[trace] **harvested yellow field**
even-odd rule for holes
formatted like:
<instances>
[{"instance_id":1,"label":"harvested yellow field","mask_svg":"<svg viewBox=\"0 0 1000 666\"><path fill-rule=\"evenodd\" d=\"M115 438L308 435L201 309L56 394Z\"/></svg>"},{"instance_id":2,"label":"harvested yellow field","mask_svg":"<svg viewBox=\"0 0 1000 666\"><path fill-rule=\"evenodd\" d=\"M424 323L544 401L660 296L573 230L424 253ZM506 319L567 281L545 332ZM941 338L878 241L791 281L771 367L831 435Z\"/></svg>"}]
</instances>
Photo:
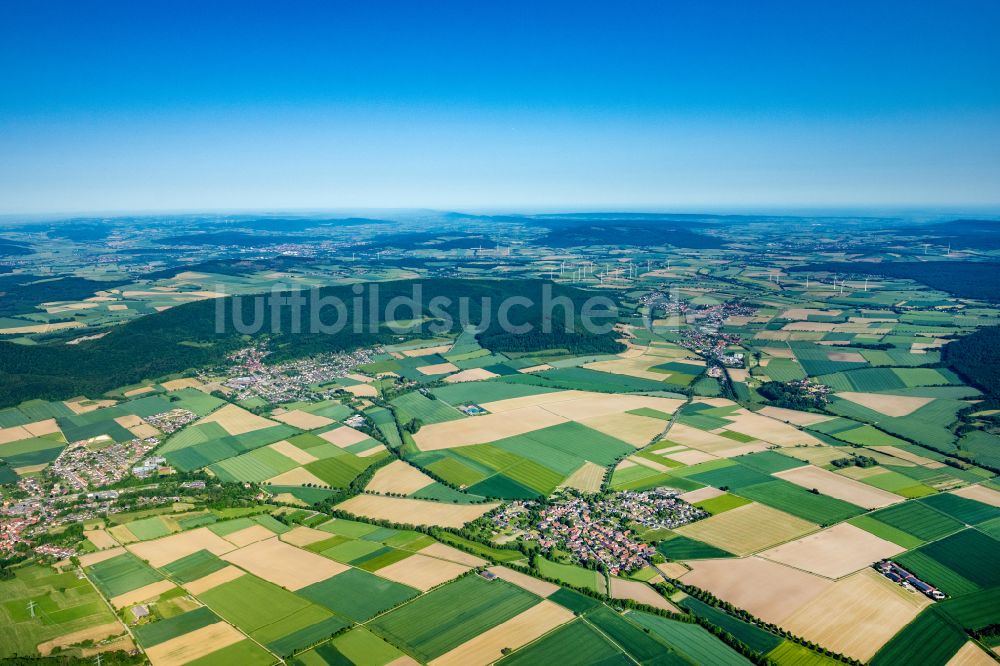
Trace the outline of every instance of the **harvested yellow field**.
<instances>
[{"instance_id":1,"label":"harvested yellow field","mask_svg":"<svg viewBox=\"0 0 1000 666\"><path fill-rule=\"evenodd\" d=\"M760 557L829 578L837 579L869 566L873 562L894 556L905 551L906 549L847 523L841 523L834 526L759 553Z\"/></svg>"},{"instance_id":2,"label":"harvested yellow field","mask_svg":"<svg viewBox=\"0 0 1000 666\"><path fill-rule=\"evenodd\" d=\"M564 390L526 396L482 403L479 405L493 414L518 410L528 407L534 407L586 397L594 395L590 392L571 390Z\"/></svg>"},{"instance_id":3,"label":"harvested yellow field","mask_svg":"<svg viewBox=\"0 0 1000 666\"><path fill-rule=\"evenodd\" d=\"M59 433L60 431L55 419L53 418L23 425L22 427L32 436L42 436L50 434Z\"/></svg>"},{"instance_id":4,"label":"harvested yellow field","mask_svg":"<svg viewBox=\"0 0 1000 666\"><path fill-rule=\"evenodd\" d=\"M951 659L947 662L946 666L996 666L996 660L991 657L983 650L971 641L967 641ZM994 652L997 652L997 648L994 648Z\"/></svg>"},{"instance_id":5,"label":"harvested yellow field","mask_svg":"<svg viewBox=\"0 0 1000 666\"><path fill-rule=\"evenodd\" d=\"M774 476L784 479L807 489L816 489L821 493L869 509L880 508L903 501L902 497L889 492L811 465L805 466L775 473Z\"/></svg>"},{"instance_id":6,"label":"harvested yellow field","mask_svg":"<svg viewBox=\"0 0 1000 666\"><path fill-rule=\"evenodd\" d=\"M535 405L503 413L493 413L476 417L427 425L421 428L413 437L419 449L423 451L429 451L490 442L566 422L566 419Z\"/></svg>"},{"instance_id":7,"label":"harvested yellow field","mask_svg":"<svg viewBox=\"0 0 1000 666\"><path fill-rule=\"evenodd\" d=\"M821 446L790 447L782 449L782 454L818 466L829 464L832 460L844 458L844 453L838 447L826 446Z\"/></svg>"},{"instance_id":8,"label":"harvested yellow field","mask_svg":"<svg viewBox=\"0 0 1000 666\"><path fill-rule=\"evenodd\" d=\"M943 463L938 462L932 459L892 446L871 446L870 449L912 463L934 469L944 467Z\"/></svg>"},{"instance_id":9,"label":"harvested yellow field","mask_svg":"<svg viewBox=\"0 0 1000 666\"><path fill-rule=\"evenodd\" d=\"M124 547L116 547L107 550L81 555L78 558L82 567L87 567L112 558L127 552Z\"/></svg>"},{"instance_id":10,"label":"harvested yellow field","mask_svg":"<svg viewBox=\"0 0 1000 666\"><path fill-rule=\"evenodd\" d=\"M451 344L445 344L436 346L408 350L401 352L404 357L420 357L446 353L451 349Z\"/></svg>"},{"instance_id":11,"label":"harvested yellow field","mask_svg":"<svg viewBox=\"0 0 1000 666\"><path fill-rule=\"evenodd\" d=\"M161 580L111 598L109 601L117 610L146 600L152 599L175 588L175 585L170 580Z\"/></svg>"},{"instance_id":12,"label":"harvested yellow field","mask_svg":"<svg viewBox=\"0 0 1000 666\"><path fill-rule=\"evenodd\" d=\"M769 406L765 406L756 413L785 422L800 426L807 426L826 421L831 420L832 416L806 412L796 410ZM843 395L838 393L838 396Z\"/></svg>"},{"instance_id":13,"label":"harvested yellow field","mask_svg":"<svg viewBox=\"0 0 1000 666\"><path fill-rule=\"evenodd\" d=\"M454 374L450 375L443 380L447 383L457 383L484 380L500 376L484 368L470 368L472 369L463 370Z\"/></svg>"},{"instance_id":14,"label":"harvested yellow field","mask_svg":"<svg viewBox=\"0 0 1000 666\"><path fill-rule=\"evenodd\" d=\"M575 471L561 483L559 487L575 488L583 492L598 492L602 484L606 472L605 468L590 461L585 461L583 465Z\"/></svg>"},{"instance_id":15,"label":"harvested yellow field","mask_svg":"<svg viewBox=\"0 0 1000 666\"><path fill-rule=\"evenodd\" d=\"M502 566L490 566L487 570L498 577L539 596L545 598L559 590L559 586Z\"/></svg>"},{"instance_id":16,"label":"harvested yellow field","mask_svg":"<svg viewBox=\"0 0 1000 666\"><path fill-rule=\"evenodd\" d=\"M742 409L726 417L735 421L726 427L729 430L741 433L763 441L772 443L780 446L811 445L821 445L821 441L814 437L797 429L793 426L774 419Z\"/></svg>"},{"instance_id":17,"label":"harvested yellow field","mask_svg":"<svg viewBox=\"0 0 1000 666\"><path fill-rule=\"evenodd\" d=\"M764 347L760 350L768 356L776 358L795 359L794 353L790 348L772 347Z\"/></svg>"},{"instance_id":18,"label":"harvested yellow field","mask_svg":"<svg viewBox=\"0 0 1000 666\"><path fill-rule=\"evenodd\" d=\"M83 536L87 539L100 550L117 547L119 544L108 532L102 529L87 531L83 531Z\"/></svg>"},{"instance_id":19,"label":"harvested yellow field","mask_svg":"<svg viewBox=\"0 0 1000 666\"><path fill-rule=\"evenodd\" d=\"M343 426L320 434L319 437L339 447L343 448L369 439L369 436L348 426Z\"/></svg>"},{"instance_id":20,"label":"harvested yellow field","mask_svg":"<svg viewBox=\"0 0 1000 666\"><path fill-rule=\"evenodd\" d=\"M645 446L662 433L666 425L665 421L655 418L624 413L619 413L578 420L579 423L637 447Z\"/></svg>"},{"instance_id":21,"label":"harvested yellow field","mask_svg":"<svg viewBox=\"0 0 1000 666\"><path fill-rule=\"evenodd\" d=\"M414 554L403 560L378 569L375 573L381 577L425 591L440 584L453 579L471 569L464 565L418 554Z\"/></svg>"},{"instance_id":22,"label":"harvested yellow field","mask_svg":"<svg viewBox=\"0 0 1000 666\"><path fill-rule=\"evenodd\" d=\"M180 666L228 646L244 640L245 636L232 626L224 622L218 622L171 639L146 649L146 654L153 666Z\"/></svg>"},{"instance_id":23,"label":"harvested yellow field","mask_svg":"<svg viewBox=\"0 0 1000 666\"><path fill-rule=\"evenodd\" d=\"M285 440L269 445L269 448L283 455L300 464L307 464L316 461L316 457L306 451L295 446Z\"/></svg>"},{"instance_id":24,"label":"harvested yellow field","mask_svg":"<svg viewBox=\"0 0 1000 666\"><path fill-rule=\"evenodd\" d=\"M810 308L789 308L783 312L781 316L783 319L805 321L810 316L828 316L835 317L841 315L843 310L829 310Z\"/></svg>"},{"instance_id":25,"label":"harvested yellow field","mask_svg":"<svg viewBox=\"0 0 1000 666\"><path fill-rule=\"evenodd\" d=\"M128 550L140 558L148 561L151 566L158 568L201 550L207 550L217 556L235 550L233 545L204 527L171 535L158 539L129 545Z\"/></svg>"},{"instance_id":26,"label":"harvested yellow field","mask_svg":"<svg viewBox=\"0 0 1000 666\"><path fill-rule=\"evenodd\" d=\"M264 579L293 591L320 581L347 570L347 566L308 551L300 549L283 542L276 538L261 541L226 554L222 558Z\"/></svg>"},{"instance_id":27,"label":"harvested yellow field","mask_svg":"<svg viewBox=\"0 0 1000 666\"><path fill-rule=\"evenodd\" d=\"M659 565L656 567L667 576L674 579L679 579L690 571L688 567L682 563L678 562L669 562Z\"/></svg>"},{"instance_id":28,"label":"harvested yellow field","mask_svg":"<svg viewBox=\"0 0 1000 666\"><path fill-rule=\"evenodd\" d=\"M301 525L300 525L279 536L279 539L296 547L302 547L331 538L330 534L322 531Z\"/></svg>"},{"instance_id":29,"label":"harvested yellow field","mask_svg":"<svg viewBox=\"0 0 1000 666\"><path fill-rule=\"evenodd\" d=\"M528 374L553 369L554 366L547 364L541 364L519 369L519 372Z\"/></svg>"},{"instance_id":30,"label":"harvested yellow field","mask_svg":"<svg viewBox=\"0 0 1000 666\"><path fill-rule=\"evenodd\" d=\"M900 417L908 415L932 401L934 398L858 392L837 392L837 397L845 399L888 416L895 417Z\"/></svg>"},{"instance_id":31,"label":"harvested yellow field","mask_svg":"<svg viewBox=\"0 0 1000 666\"><path fill-rule=\"evenodd\" d=\"M679 451L667 454L663 454L663 457L679 462L685 465L691 465L717 459L717 456L699 450L691 449L683 451Z\"/></svg>"},{"instance_id":32,"label":"harvested yellow field","mask_svg":"<svg viewBox=\"0 0 1000 666\"><path fill-rule=\"evenodd\" d=\"M429 662L433 666L480 666L498 661L504 654L504 648L516 649L532 641L574 618L574 613L555 603L545 600L514 617L480 634L471 640Z\"/></svg>"},{"instance_id":33,"label":"harvested yellow field","mask_svg":"<svg viewBox=\"0 0 1000 666\"><path fill-rule=\"evenodd\" d=\"M191 594L197 595L211 589L247 574L243 570L235 566L229 565L208 575L185 584L181 586Z\"/></svg>"},{"instance_id":34,"label":"harvested yellow field","mask_svg":"<svg viewBox=\"0 0 1000 666\"><path fill-rule=\"evenodd\" d=\"M197 378L181 378L179 379L169 380L161 383L160 386L168 391L174 391L188 388L201 389L203 385Z\"/></svg>"},{"instance_id":35,"label":"harvested yellow field","mask_svg":"<svg viewBox=\"0 0 1000 666\"><path fill-rule=\"evenodd\" d=\"M283 485L300 486L310 484L318 485L320 487L326 487L327 483L303 467L298 467L266 480L270 483L276 485Z\"/></svg>"},{"instance_id":36,"label":"harvested yellow field","mask_svg":"<svg viewBox=\"0 0 1000 666\"><path fill-rule=\"evenodd\" d=\"M37 644L37 650L43 656L47 656L57 647L66 647L90 640L96 642L125 632L123 625L117 621L86 628Z\"/></svg>"},{"instance_id":37,"label":"harvested yellow field","mask_svg":"<svg viewBox=\"0 0 1000 666\"><path fill-rule=\"evenodd\" d=\"M679 498L689 503L693 503L710 499L726 494L725 492L710 486L706 486L701 488L681 494Z\"/></svg>"},{"instance_id":38,"label":"harvested yellow field","mask_svg":"<svg viewBox=\"0 0 1000 666\"><path fill-rule=\"evenodd\" d=\"M292 426L305 430L310 430L333 424L335 421L324 416L313 414L300 410L292 410L277 414L272 413L272 417L277 420Z\"/></svg>"},{"instance_id":39,"label":"harvested yellow field","mask_svg":"<svg viewBox=\"0 0 1000 666\"><path fill-rule=\"evenodd\" d=\"M422 555L429 556L472 567L477 567L489 564L486 560L444 544L440 543L434 543L418 551Z\"/></svg>"},{"instance_id":40,"label":"harvested yellow field","mask_svg":"<svg viewBox=\"0 0 1000 666\"><path fill-rule=\"evenodd\" d=\"M65 322L8 327L0 329L0 335L13 334L48 333L61 330L84 327L85 325L81 322L75 321Z\"/></svg>"},{"instance_id":41,"label":"harvested yellow field","mask_svg":"<svg viewBox=\"0 0 1000 666\"><path fill-rule=\"evenodd\" d=\"M795 611L782 622L782 626L807 639L853 658L866 662L894 635L914 618L920 611L931 603L924 595L901 588L871 569L867 568L856 574L837 582L821 594Z\"/></svg>"},{"instance_id":42,"label":"harvested yellow field","mask_svg":"<svg viewBox=\"0 0 1000 666\"><path fill-rule=\"evenodd\" d=\"M108 529L109 534L120 543L125 544L129 544L140 540L128 529L127 525L117 525Z\"/></svg>"},{"instance_id":43,"label":"harvested yellow field","mask_svg":"<svg viewBox=\"0 0 1000 666\"><path fill-rule=\"evenodd\" d=\"M549 402L544 405L545 410L566 418L579 421L618 414L641 408L651 408L671 415L684 401L671 398L635 395L587 393L585 395L576 397L569 400ZM666 422L654 419L659 422L661 431Z\"/></svg>"},{"instance_id":44,"label":"harvested yellow field","mask_svg":"<svg viewBox=\"0 0 1000 666\"><path fill-rule=\"evenodd\" d=\"M710 453L715 453L719 451L725 451L735 446L740 446L741 443L723 436L680 423L675 421L666 438L671 442Z\"/></svg>"},{"instance_id":45,"label":"harvested yellow field","mask_svg":"<svg viewBox=\"0 0 1000 666\"><path fill-rule=\"evenodd\" d=\"M980 485L971 485L951 491L951 493L968 499L980 502L996 507L1000 507L1000 492Z\"/></svg>"},{"instance_id":46,"label":"harvested yellow field","mask_svg":"<svg viewBox=\"0 0 1000 666\"><path fill-rule=\"evenodd\" d=\"M423 366L419 366L415 369L425 375L434 375L450 373L459 371L458 367L452 363L448 362L432 364Z\"/></svg>"},{"instance_id":47,"label":"harvested yellow field","mask_svg":"<svg viewBox=\"0 0 1000 666\"><path fill-rule=\"evenodd\" d=\"M830 580L756 557L737 559L698 560L685 562L692 570L683 577L684 583L701 588L720 598L748 611L767 622L779 624L795 612L832 588L836 584Z\"/></svg>"},{"instance_id":48,"label":"harvested yellow field","mask_svg":"<svg viewBox=\"0 0 1000 666\"><path fill-rule=\"evenodd\" d=\"M361 383L344 388L346 391L358 397L374 397L378 395L378 391L373 385Z\"/></svg>"},{"instance_id":49,"label":"harvested yellow field","mask_svg":"<svg viewBox=\"0 0 1000 666\"><path fill-rule=\"evenodd\" d=\"M235 532L222 537L238 548L239 548L261 541L268 539L275 536L273 532L260 525L255 525Z\"/></svg>"},{"instance_id":50,"label":"harvested yellow field","mask_svg":"<svg viewBox=\"0 0 1000 666\"><path fill-rule=\"evenodd\" d=\"M499 503L490 503L471 505L450 504L405 498L399 498L377 495L361 494L335 506L339 509L360 516L412 525L420 525L458 528L495 508Z\"/></svg>"},{"instance_id":51,"label":"harvested yellow field","mask_svg":"<svg viewBox=\"0 0 1000 666\"><path fill-rule=\"evenodd\" d=\"M378 469L365 489L366 491L383 494L394 493L408 495L431 484L434 480L416 467L401 460L397 460Z\"/></svg>"},{"instance_id":52,"label":"harvested yellow field","mask_svg":"<svg viewBox=\"0 0 1000 666\"><path fill-rule=\"evenodd\" d=\"M617 599L630 599L640 603L680 614L680 610L652 588L641 581L634 581L611 577L611 597Z\"/></svg>"},{"instance_id":53,"label":"harvested yellow field","mask_svg":"<svg viewBox=\"0 0 1000 666\"><path fill-rule=\"evenodd\" d=\"M80 649L80 656L84 658L92 657L100 653L106 652L117 651L132 652L136 650L136 645L130 636L126 635L122 635L112 640L102 644L90 647L84 647Z\"/></svg>"},{"instance_id":54,"label":"harvested yellow field","mask_svg":"<svg viewBox=\"0 0 1000 666\"><path fill-rule=\"evenodd\" d=\"M751 503L675 529L678 534L703 541L738 555L745 555L803 535L816 529L816 525L797 517L758 503Z\"/></svg>"},{"instance_id":55,"label":"harvested yellow field","mask_svg":"<svg viewBox=\"0 0 1000 666\"><path fill-rule=\"evenodd\" d=\"M363 374L357 373L350 373L346 375L347 378L363 383L369 383L375 380L373 378Z\"/></svg>"},{"instance_id":56,"label":"harvested yellow field","mask_svg":"<svg viewBox=\"0 0 1000 666\"><path fill-rule=\"evenodd\" d=\"M209 415L198 421L199 424L213 422L218 424L231 435L237 435L259 430L277 425L274 421L258 416L242 408L232 404L227 404Z\"/></svg>"},{"instance_id":57,"label":"harvested yellow field","mask_svg":"<svg viewBox=\"0 0 1000 666\"><path fill-rule=\"evenodd\" d=\"M661 358L641 355L641 350L635 350L640 352L639 356L626 357L613 360L601 361L585 364L581 367L592 370L658 381L662 381L666 374L649 370L653 366L663 362Z\"/></svg>"},{"instance_id":58,"label":"harvested yellow field","mask_svg":"<svg viewBox=\"0 0 1000 666\"><path fill-rule=\"evenodd\" d=\"M123 392L123 397L132 397L140 395L154 391L154 386L144 386L137 388L133 389Z\"/></svg>"},{"instance_id":59,"label":"harvested yellow field","mask_svg":"<svg viewBox=\"0 0 1000 666\"><path fill-rule=\"evenodd\" d=\"M31 438L33 436L22 426L15 426L11 427L0 429L0 444L18 441Z\"/></svg>"},{"instance_id":60,"label":"harvested yellow field","mask_svg":"<svg viewBox=\"0 0 1000 666\"><path fill-rule=\"evenodd\" d=\"M837 325L829 322L821 322L800 321L796 322L791 322L784 325L781 330L786 331L831 332L836 330Z\"/></svg>"},{"instance_id":61,"label":"harvested yellow field","mask_svg":"<svg viewBox=\"0 0 1000 666\"><path fill-rule=\"evenodd\" d=\"M115 405L116 401L112 400L97 400L91 401L84 398L63 402L75 414L82 414Z\"/></svg>"}]
</instances>

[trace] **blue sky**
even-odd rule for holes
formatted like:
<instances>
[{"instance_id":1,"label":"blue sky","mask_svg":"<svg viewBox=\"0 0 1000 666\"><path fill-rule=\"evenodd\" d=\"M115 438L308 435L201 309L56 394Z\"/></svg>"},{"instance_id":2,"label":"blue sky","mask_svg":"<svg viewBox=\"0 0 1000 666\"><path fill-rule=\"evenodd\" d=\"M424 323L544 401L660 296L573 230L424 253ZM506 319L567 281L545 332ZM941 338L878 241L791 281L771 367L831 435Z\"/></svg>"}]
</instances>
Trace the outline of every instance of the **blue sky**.
<instances>
[{"instance_id":1,"label":"blue sky","mask_svg":"<svg viewBox=\"0 0 1000 666\"><path fill-rule=\"evenodd\" d=\"M945 2L517 2L160 2L6 0L0 4L0 213L25 212L383 207L574 209L615 207L671 210L922 207L969 209L1000 204L1000 4L993 0Z\"/></svg>"}]
</instances>

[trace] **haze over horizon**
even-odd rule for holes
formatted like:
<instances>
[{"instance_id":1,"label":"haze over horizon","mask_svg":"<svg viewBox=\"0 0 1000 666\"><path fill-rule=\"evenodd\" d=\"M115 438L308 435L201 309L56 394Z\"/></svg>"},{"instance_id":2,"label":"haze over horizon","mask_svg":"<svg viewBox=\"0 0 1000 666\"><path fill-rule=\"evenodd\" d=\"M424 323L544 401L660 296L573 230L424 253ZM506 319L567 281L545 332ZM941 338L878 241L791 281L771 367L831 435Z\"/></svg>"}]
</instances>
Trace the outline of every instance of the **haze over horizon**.
<instances>
[{"instance_id":1,"label":"haze over horizon","mask_svg":"<svg viewBox=\"0 0 1000 666\"><path fill-rule=\"evenodd\" d=\"M1000 210L1000 47L992 33L1000 17L1000 5L983 0L953 6L850 2L821 7L785 2L682 7L643 2L617 14L596 3L505 4L502 9L454 3L414 6L391 3L220 3L15 2L0 6L0 214L123 211L379 208L498 209L816 210L855 209Z\"/></svg>"}]
</instances>

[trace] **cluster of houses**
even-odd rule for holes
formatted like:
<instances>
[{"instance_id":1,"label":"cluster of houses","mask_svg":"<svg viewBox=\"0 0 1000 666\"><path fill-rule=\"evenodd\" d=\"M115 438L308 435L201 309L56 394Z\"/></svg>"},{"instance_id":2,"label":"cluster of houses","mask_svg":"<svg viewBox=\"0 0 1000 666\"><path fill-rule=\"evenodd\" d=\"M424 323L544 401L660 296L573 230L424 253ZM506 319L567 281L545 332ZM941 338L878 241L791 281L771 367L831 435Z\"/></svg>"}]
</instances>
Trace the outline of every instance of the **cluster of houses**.
<instances>
[{"instance_id":1,"label":"cluster of houses","mask_svg":"<svg viewBox=\"0 0 1000 666\"><path fill-rule=\"evenodd\" d=\"M270 352L262 345L255 345L235 352L228 358L236 365L234 369L238 374L225 381L222 385L234 392L234 397L239 400L260 397L272 404L334 397L335 389L325 392L316 390L316 386L330 383L353 372L357 366L371 363L378 349L361 349L350 353L322 354L282 364L270 365L263 361Z\"/></svg>"},{"instance_id":2,"label":"cluster of houses","mask_svg":"<svg viewBox=\"0 0 1000 666\"><path fill-rule=\"evenodd\" d=\"M661 488L649 491L625 491L602 498L566 490L546 504L537 506L533 503L517 503L496 514L493 520L503 530L520 530L520 538L537 541L543 552L562 551L581 563L601 563L613 575L638 569L646 565L656 552L654 547L641 539L636 530L670 529L707 516L705 512L677 498L674 490ZM526 520L535 524L524 525Z\"/></svg>"},{"instance_id":3,"label":"cluster of houses","mask_svg":"<svg viewBox=\"0 0 1000 666\"><path fill-rule=\"evenodd\" d=\"M105 486L119 481L137 468L146 470L145 463L135 465L136 461L140 460L159 444L160 440L156 437L136 438L124 443L112 443L102 448L93 449L87 446L86 441L77 442L65 448L51 466L51 473L70 489L82 491L88 488ZM150 476L166 459L155 457L159 464L136 476ZM146 461L155 459L148 457Z\"/></svg>"}]
</instances>

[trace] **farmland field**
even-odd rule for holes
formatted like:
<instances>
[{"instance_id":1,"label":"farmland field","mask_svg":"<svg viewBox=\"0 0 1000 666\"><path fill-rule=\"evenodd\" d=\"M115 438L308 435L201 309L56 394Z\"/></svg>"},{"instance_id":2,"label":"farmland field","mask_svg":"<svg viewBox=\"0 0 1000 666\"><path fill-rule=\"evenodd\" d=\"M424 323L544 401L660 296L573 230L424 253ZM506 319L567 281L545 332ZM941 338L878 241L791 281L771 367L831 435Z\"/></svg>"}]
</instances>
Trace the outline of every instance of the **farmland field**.
<instances>
[{"instance_id":1,"label":"farmland field","mask_svg":"<svg viewBox=\"0 0 1000 666\"><path fill-rule=\"evenodd\" d=\"M626 666L633 663L628 657L588 623L582 620L575 620L525 648L518 651L498 662L501 666L525 666L554 663L576 666L598 663L604 666Z\"/></svg>"},{"instance_id":2,"label":"farmland field","mask_svg":"<svg viewBox=\"0 0 1000 666\"><path fill-rule=\"evenodd\" d=\"M872 666L902 666L915 663L926 664L930 666L944 666L966 641L966 635L958 625L939 612L935 606L925 610L882 648L871 660Z\"/></svg>"},{"instance_id":3,"label":"farmland field","mask_svg":"<svg viewBox=\"0 0 1000 666\"><path fill-rule=\"evenodd\" d=\"M474 637L528 609L539 601L538 597L502 580L487 581L471 574L425 595L410 603L375 619L369 626L375 633L383 636L423 661L429 661L446 653Z\"/></svg>"}]
</instances>

